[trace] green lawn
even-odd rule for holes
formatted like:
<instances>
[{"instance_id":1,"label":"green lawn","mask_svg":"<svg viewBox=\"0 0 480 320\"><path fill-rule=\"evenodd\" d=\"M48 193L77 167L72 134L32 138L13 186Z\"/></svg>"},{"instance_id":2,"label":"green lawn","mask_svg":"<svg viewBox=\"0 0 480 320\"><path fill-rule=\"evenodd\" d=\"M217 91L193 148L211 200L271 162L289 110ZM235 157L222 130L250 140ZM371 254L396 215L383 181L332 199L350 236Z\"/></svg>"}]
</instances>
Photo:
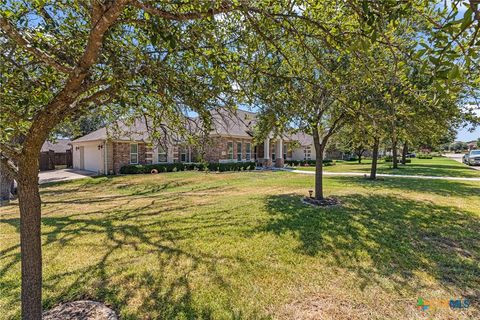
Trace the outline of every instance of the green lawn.
<instances>
[{"instance_id":1,"label":"green lawn","mask_svg":"<svg viewBox=\"0 0 480 320\"><path fill-rule=\"evenodd\" d=\"M389 174L419 175L440 176L465 177L480 177L480 171L448 158L440 158L426 159L412 159L412 162L405 165L399 164L399 169L392 169L392 163L386 163L381 159L378 166L378 173ZM362 160L361 165L356 162L344 161L336 161L336 164L331 166L327 166L323 169L327 172L360 172L370 174L371 160ZM296 169L314 171L315 167L296 167Z\"/></svg>"},{"instance_id":2,"label":"green lawn","mask_svg":"<svg viewBox=\"0 0 480 320\"><path fill-rule=\"evenodd\" d=\"M471 319L480 317L480 186L479 182L403 179L399 178L373 182L357 177L329 177L325 179L327 194L337 196L342 204L336 208L320 209L304 205L299 200L313 185L313 176L282 172L205 173L183 172L164 174L92 178L42 187L44 270L44 307L49 308L61 302L84 298L105 301L119 312L123 319L409 319L427 318L416 307L417 298L432 299L472 298L472 307L464 311L444 309L426 311L435 319ZM0 208L0 319L18 318L20 288L19 217L16 205Z\"/></svg>"}]
</instances>

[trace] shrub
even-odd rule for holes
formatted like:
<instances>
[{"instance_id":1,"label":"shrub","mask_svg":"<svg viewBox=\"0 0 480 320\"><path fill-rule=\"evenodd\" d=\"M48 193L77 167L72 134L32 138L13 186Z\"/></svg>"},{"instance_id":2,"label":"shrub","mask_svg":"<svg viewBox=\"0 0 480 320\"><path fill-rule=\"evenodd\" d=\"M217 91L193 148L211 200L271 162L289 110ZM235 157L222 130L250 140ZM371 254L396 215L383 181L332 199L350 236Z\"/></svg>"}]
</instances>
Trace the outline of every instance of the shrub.
<instances>
[{"instance_id":1,"label":"shrub","mask_svg":"<svg viewBox=\"0 0 480 320\"><path fill-rule=\"evenodd\" d=\"M284 163L289 166L293 167L300 166L315 166L316 162L315 160L286 160ZM323 165L326 166L334 165L335 163L333 160L329 159L324 159L323 161Z\"/></svg>"},{"instance_id":2,"label":"shrub","mask_svg":"<svg viewBox=\"0 0 480 320\"><path fill-rule=\"evenodd\" d=\"M149 173L155 168L159 173L166 172L189 171L218 171L220 172L231 171L254 170L256 166L254 162L240 162L238 163L188 163L187 164L181 163L151 164L140 165L129 165L123 166L120 170L120 174L142 174Z\"/></svg>"},{"instance_id":3,"label":"shrub","mask_svg":"<svg viewBox=\"0 0 480 320\"><path fill-rule=\"evenodd\" d=\"M433 157L443 157L445 156L441 154L443 153L437 152L432 152L429 154Z\"/></svg>"},{"instance_id":4,"label":"shrub","mask_svg":"<svg viewBox=\"0 0 480 320\"><path fill-rule=\"evenodd\" d=\"M385 162L393 162L393 157L391 156L386 156L384 159ZM411 163L411 159L407 158L406 160L405 158L405 163ZM401 163L401 159L399 159L398 162Z\"/></svg>"},{"instance_id":5,"label":"shrub","mask_svg":"<svg viewBox=\"0 0 480 320\"><path fill-rule=\"evenodd\" d=\"M433 156L430 154L422 153L418 153L416 157L419 159L432 159Z\"/></svg>"}]
</instances>

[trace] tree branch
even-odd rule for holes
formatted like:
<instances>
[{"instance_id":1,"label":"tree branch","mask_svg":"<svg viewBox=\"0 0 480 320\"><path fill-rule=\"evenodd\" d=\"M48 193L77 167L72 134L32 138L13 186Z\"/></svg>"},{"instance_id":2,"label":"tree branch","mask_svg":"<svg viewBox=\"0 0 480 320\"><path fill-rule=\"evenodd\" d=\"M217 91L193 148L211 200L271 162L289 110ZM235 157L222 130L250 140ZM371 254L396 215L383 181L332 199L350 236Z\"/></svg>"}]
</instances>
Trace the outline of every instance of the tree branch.
<instances>
[{"instance_id":1,"label":"tree branch","mask_svg":"<svg viewBox=\"0 0 480 320\"><path fill-rule=\"evenodd\" d=\"M105 101L110 99L104 99L107 98L111 98L111 94L114 90L114 88L110 87L109 87L102 90L100 90L96 92L89 96L79 100L76 104L76 108L71 108L74 109L82 107L80 106L88 105L88 104L93 102L97 105L105 104Z\"/></svg>"},{"instance_id":2,"label":"tree branch","mask_svg":"<svg viewBox=\"0 0 480 320\"><path fill-rule=\"evenodd\" d=\"M0 16L0 27L7 35L10 38L23 48L25 50L44 63L52 67L58 71L68 74L73 70L70 66L66 66L61 63L47 53L36 47L30 41L23 37L19 31L4 17Z\"/></svg>"},{"instance_id":3,"label":"tree branch","mask_svg":"<svg viewBox=\"0 0 480 320\"><path fill-rule=\"evenodd\" d=\"M226 1L222 2L218 8L211 8L206 11L202 12L195 12L175 13L158 8L150 4L145 3L139 0L134 0L132 3L133 6L146 12L152 15L158 16L168 20L183 21L189 20L200 19L204 18L208 16L213 16L217 14L224 13L234 10L234 8L230 2Z\"/></svg>"},{"instance_id":4,"label":"tree branch","mask_svg":"<svg viewBox=\"0 0 480 320\"><path fill-rule=\"evenodd\" d=\"M6 171L12 178L16 179L18 174L18 168L13 164L14 163L2 154L3 151L0 151L0 163L1 169Z\"/></svg>"},{"instance_id":5,"label":"tree branch","mask_svg":"<svg viewBox=\"0 0 480 320\"><path fill-rule=\"evenodd\" d=\"M67 80L63 88L44 109L44 111L37 114L33 120L29 130L30 134L27 135L27 139L24 143L23 153L27 152L30 154L36 154L39 150L49 131L60 121L65 118L72 106L84 91L84 82L90 73L90 70L97 60L102 46L105 34L121 14L126 5L129 0L118 0L110 6L106 8L102 8L102 12L97 21L92 21L92 25L85 49L82 56ZM34 130L37 133L33 134Z\"/></svg>"},{"instance_id":6,"label":"tree branch","mask_svg":"<svg viewBox=\"0 0 480 320\"><path fill-rule=\"evenodd\" d=\"M20 151L16 149L11 146L4 143L0 143L0 152L2 153L8 158L12 160L16 160L20 154Z\"/></svg>"},{"instance_id":7,"label":"tree branch","mask_svg":"<svg viewBox=\"0 0 480 320\"><path fill-rule=\"evenodd\" d=\"M337 119L335 119L335 120L328 130L326 135L323 137L322 141L322 145L327 145L325 144L329 141L328 140L343 123L342 122L345 116L346 116L346 112L341 113Z\"/></svg>"}]
</instances>

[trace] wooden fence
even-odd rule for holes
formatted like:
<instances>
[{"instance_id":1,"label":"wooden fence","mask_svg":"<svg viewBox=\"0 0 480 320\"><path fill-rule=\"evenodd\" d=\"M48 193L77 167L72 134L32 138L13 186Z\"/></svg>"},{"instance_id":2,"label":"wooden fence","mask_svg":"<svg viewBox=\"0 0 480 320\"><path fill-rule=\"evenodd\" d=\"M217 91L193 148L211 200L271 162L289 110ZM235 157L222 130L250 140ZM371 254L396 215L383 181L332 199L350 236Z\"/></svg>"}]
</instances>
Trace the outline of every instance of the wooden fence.
<instances>
[{"instance_id":1,"label":"wooden fence","mask_svg":"<svg viewBox=\"0 0 480 320\"><path fill-rule=\"evenodd\" d=\"M71 149L64 153L56 153L52 150L47 151L40 153L39 161L40 171L54 170L56 166L66 166L67 168L71 168L73 164L72 153Z\"/></svg>"}]
</instances>

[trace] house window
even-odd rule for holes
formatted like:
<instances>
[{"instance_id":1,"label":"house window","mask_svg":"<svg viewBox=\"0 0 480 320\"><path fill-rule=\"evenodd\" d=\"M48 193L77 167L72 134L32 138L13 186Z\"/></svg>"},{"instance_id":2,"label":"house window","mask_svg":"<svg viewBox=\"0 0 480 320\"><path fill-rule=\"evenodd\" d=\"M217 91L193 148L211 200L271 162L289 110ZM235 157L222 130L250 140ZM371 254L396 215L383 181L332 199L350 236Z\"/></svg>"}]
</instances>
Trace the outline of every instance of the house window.
<instances>
[{"instance_id":1,"label":"house window","mask_svg":"<svg viewBox=\"0 0 480 320\"><path fill-rule=\"evenodd\" d=\"M273 162L276 158L276 154L275 151L276 153L275 149L273 150L271 156L272 154L272 160Z\"/></svg>"},{"instance_id":2,"label":"house window","mask_svg":"<svg viewBox=\"0 0 480 320\"><path fill-rule=\"evenodd\" d=\"M137 164L138 162L138 144L130 144L130 163L133 164Z\"/></svg>"},{"instance_id":3,"label":"house window","mask_svg":"<svg viewBox=\"0 0 480 320\"><path fill-rule=\"evenodd\" d=\"M242 161L242 144L243 143L239 142L237 144L237 161Z\"/></svg>"},{"instance_id":4,"label":"house window","mask_svg":"<svg viewBox=\"0 0 480 320\"><path fill-rule=\"evenodd\" d=\"M227 148L228 158L229 160L233 160L233 142L228 142L227 144Z\"/></svg>"},{"instance_id":5,"label":"house window","mask_svg":"<svg viewBox=\"0 0 480 320\"><path fill-rule=\"evenodd\" d=\"M167 162L167 149L161 146L159 146L158 149L158 163Z\"/></svg>"},{"instance_id":6,"label":"house window","mask_svg":"<svg viewBox=\"0 0 480 320\"><path fill-rule=\"evenodd\" d=\"M286 160L287 158L287 145L285 144L283 144L283 159Z\"/></svg>"},{"instance_id":7,"label":"house window","mask_svg":"<svg viewBox=\"0 0 480 320\"><path fill-rule=\"evenodd\" d=\"M304 149L304 160L311 160L311 147L309 146L305 148Z\"/></svg>"},{"instance_id":8,"label":"house window","mask_svg":"<svg viewBox=\"0 0 480 320\"><path fill-rule=\"evenodd\" d=\"M246 161L250 161L251 159L251 145L250 143L246 143L246 155L245 157Z\"/></svg>"},{"instance_id":9,"label":"house window","mask_svg":"<svg viewBox=\"0 0 480 320\"><path fill-rule=\"evenodd\" d=\"M182 147L181 150L180 157L180 161L183 162L189 162L188 155L188 149L186 147Z\"/></svg>"}]
</instances>

